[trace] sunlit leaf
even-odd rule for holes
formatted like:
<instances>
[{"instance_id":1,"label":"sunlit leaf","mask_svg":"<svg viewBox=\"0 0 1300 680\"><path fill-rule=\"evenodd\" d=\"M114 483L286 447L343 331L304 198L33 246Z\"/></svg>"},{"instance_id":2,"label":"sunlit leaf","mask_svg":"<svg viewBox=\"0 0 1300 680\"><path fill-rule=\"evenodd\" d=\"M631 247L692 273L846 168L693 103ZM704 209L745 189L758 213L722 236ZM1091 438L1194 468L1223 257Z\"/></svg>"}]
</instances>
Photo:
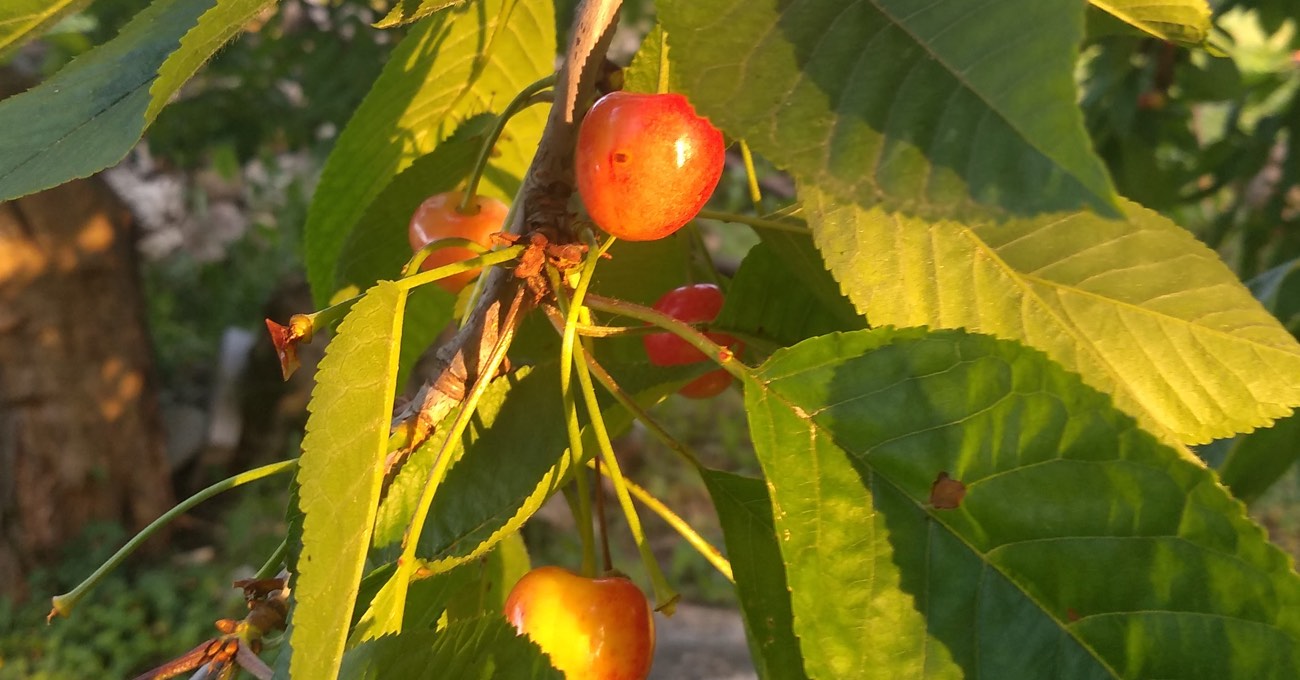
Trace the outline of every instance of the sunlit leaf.
<instances>
[{"instance_id":1,"label":"sunlit leaf","mask_svg":"<svg viewBox=\"0 0 1300 680\"><path fill-rule=\"evenodd\" d=\"M848 296L874 325L961 327L1019 341L1041 349L1095 388L1111 394L1117 406L1164 439L1177 443L1201 443L1264 425L1287 415L1300 399L1300 345L1253 298L1216 254L1169 220L1132 203L1125 204L1126 220L1108 220L1086 211L998 224L965 224L955 221L928 221L836 202L812 187L800 187L808 219L814 228L816 243Z\"/></svg>"},{"instance_id":2,"label":"sunlit leaf","mask_svg":"<svg viewBox=\"0 0 1300 680\"><path fill-rule=\"evenodd\" d=\"M1188 45L1199 45L1204 43L1211 27L1209 6L1205 0L1090 0L1091 5L1142 32L1161 39Z\"/></svg>"},{"instance_id":3,"label":"sunlit leaf","mask_svg":"<svg viewBox=\"0 0 1300 680\"><path fill-rule=\"evenodd\" d=\"M405 292L392 283L383 282L371 289L352 309L340 325L319 366L311 402L299 473L299 506L304 515L301 552L296 563L293 646L307 652L294 654L290 674L297 679L334 677L338 671L376 515L391 417Z\"/></svg>"},{"instance_id":4,"label":"sunlit leaf","mask_svg":"<svg viewBox=\"0 0 1300 680\"><path fill-rule=\"evenodd\" d=\"M314 298L322 304L334 295L335 268L347 238L355 225L393 178L447 139L463 121L481 113L499 110L521 89L554 70L553 11L551 0L476 0L430 16L413 25L339 137L323 171L309 213L304 236L305 262ZM512 119L502 140L496 145L492 165L520 178L534 151L547 115L544 107L532 107Z\"/></svg>"},{"instance_id":5,"label":"sunlit leaf","mask_svg":"<svg viewBox=\"0 0 1300 680\"><path fill-rule=\"evenodd\" d=\"M49 28L66 16L78 10L89 2L89 0L6 0L0 7L0 57Z\"/></svg>"}]
</instances>

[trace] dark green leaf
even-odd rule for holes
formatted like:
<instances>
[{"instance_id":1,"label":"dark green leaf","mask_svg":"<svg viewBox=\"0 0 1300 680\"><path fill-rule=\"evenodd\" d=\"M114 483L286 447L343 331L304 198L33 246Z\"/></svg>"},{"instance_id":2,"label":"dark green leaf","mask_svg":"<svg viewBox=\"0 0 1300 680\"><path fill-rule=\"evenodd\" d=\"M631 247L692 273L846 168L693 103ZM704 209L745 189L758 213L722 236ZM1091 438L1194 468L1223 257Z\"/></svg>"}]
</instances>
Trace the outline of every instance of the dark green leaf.
<instances>
[{"instance_id":1,"label":"dark green leaf","mask_svg":"<svg viewBox=\"0 0 1300 680\"><path fill-rule=\"evenodd\" d=\"M465 119L503 107L515 94L553 69L554 53L551 0L477 0L431 16L413 26L338 139L322 174L305 227L305 265L316 302L323 304L335 295L336 262L353 227L394 177L446 140ZM546 110L535 106L513 118L495 149L492 165L514 176L522 176L532 156L545 121Z\"/></svg>"},{"instance_id":2,"label":"dark green leaf","mask_svg":"<svg viewBox=\"0 0 1300 680\"><path fill-rule=\"evenodd\" d=\"M731 562L753 659L761 679L794 680L806 678L797 640L794 636L789 592L773 522L771 505L765 483L761 480L703 468L701 474L712 498L724 533L727 552Z\"/></svg>"},{"instance_id":3,"label":"dark green leaf","mask_svg":"<svg viewBox=\"0 0 1300 680\"><path fill-rule=\"evenodd\" d=\"M563 680L563 674L551 667L548 658L526 637L519 637L503 616L486 616L478 619L451 623L445 631L414 630L366 643L348 652L338 677L342 680L386 680L399 678L403 680L489 680L493 678Z\"/></svg>"},{"instance_id":4,"label":"dark green leaf","mask_svg":"<svg viewBox=\"0 0 1300 680\"><path fill-rule=\"evenodd\" d=\"M820 304L816 295L784 263L784 257L765 242L755 246L742 262L727 291L726 302L713 327L728 331L736 331L768 342L775 346L789 346L807 338L836 331L861 329L866 327L865 319L854 314L847 319L839 318ZM851 309L849 302L840 296L840 307Z\"/></svg>"},{"instance_id":5,"label":"dark green leaf","mask_svg":"<svg viewBox=\"0 0 1300 680\"><path fill-rule=\"evenodd\" d=\"M119 161L136 143L162 107L199 66L272 0L159 0L138 14L113 40L78 57L54 77L31 90L0 102L0 202L95 173Z\"/></svg>"},{"instance_id":6,"label":"dark green leaf","mask_svg":"<svg viewBox=\"0 0 1300 680\"><path fill-rule=\"evenodd\" d=\"M1300 457L1300 415L1293 415L1275 422L1270 428L1257 430L1248 434L1239 436L1229 449L1227 456L1219 470L1223 483L1229 487L1235 496L1248 503L1255 501L1269 489Z\"/></svg>"},{"instance_id":7,"label":"dark green leaf","mask_svg":"<svg viewBox=\"0 0 1300 680\"><path fill-rule=\"evenodd\" d=\"M960 332L886 329L817 337L773 356L745 386L753 439L770 486L776 530L789 582L795 627L811 677L864 677L1113 678L1291 678L1300 674L1300 578L1209 471L1164 446L1110 406L1109 400L1037 352L1010 342ZM931 488L943 473L964 485L966 495L957 508L943 510L931 503Z\"/></svg>"},{"instance_id":8,"label":"dark green leaf","mask_svg":"<svg viewBox=\"0 0 1300 680\"><path fill-rule=\"evenodd\" d=\"M951 0L918 4L910 0L882 0L846 4L837 0L667 0L658 4L658 17L669 36L673 88L687 93L698 111L731 136L746 139L756 152L836 198L932 216L983 214L990 208L1015 214L1086 208L1116 214L1116 197L1104 167L1092 151L1075 98L1073 72L1083 31L1083 6L1073 0L1009 0L976 4Z\"/></svg>"},{"instance_id":9,"label":"dark green leaf","mask_svg":"<svg viewBox=\"0 0 1300 680\"><path fill-rule=\"evenodd\" d=\"M337 674L376 516L392 409L405 293L394 284L383 281L370 290L348 313L320 364L311 401L299 473L300 507L304 515L303 544L294 581L294 647L309 652L294 655L291 668L293 678L327 678Z\"/></svg>"},{"instance_id":10,"label":"dark green leaf","mask_svg":"<svg viewBox=\"0 0 1300 680\"><path fill-rule=\"evenodd\" d=\"M1164 217L1126 201L1126 220L1108 220L1086 211L994 224L929 221L840 203L811 187L800 187L820 251L848 295L874 325L960 327L1016 340L1039 348L1094 387L1112 395L1117 406L1170 443L1201 443L1267 424L1289 413L1300 400L1300 345L1252 297L1214 252Z\"/></svg>"}]
</instances>

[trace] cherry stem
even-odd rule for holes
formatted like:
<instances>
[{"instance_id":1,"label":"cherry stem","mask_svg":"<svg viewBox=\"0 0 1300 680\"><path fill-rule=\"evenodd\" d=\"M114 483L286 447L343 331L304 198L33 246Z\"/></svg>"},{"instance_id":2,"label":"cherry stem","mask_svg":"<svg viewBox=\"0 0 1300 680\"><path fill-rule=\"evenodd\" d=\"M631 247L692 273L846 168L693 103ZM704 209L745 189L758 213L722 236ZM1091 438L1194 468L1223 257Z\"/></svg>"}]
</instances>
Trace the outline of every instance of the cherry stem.
<instances>
[{"instance_id":1,"label":"cherry stem","mask_svg":"<svg viewBox=\"0 0 1300 680\"><path fill-rule=\"evenodd\" d=\"M586 352L581 344L574 348L578 361L574 362L579 383L600 452L629 528L651 581L656 598L656 610L671 615L680 596L669 585L649 545L630 495L612 446L585 358Z\"/></svg>"},{"instance_id":2,"label":"cherry stem","mask_svg":"<svg viewBox=\"0 0 1300 680\"><path fill-rule=\"evenodd\" d=\"M566 428L570 446L570 470L574 478L577 500L573 505L582 546L582 576L595 577L595 540L592 533L592 513L590 505L591 500L586 472L583 466L583 448L581 430L577 414L576 399L572 382L572 346L567 357L562 350L560 368L560 383ZM547 266L547 274L561 311L567 315L569 304L560 275L553 267Z\"/></svg>"},{"instance_id":3,"label":"cherry stem","mask_svg":"<svg viewBox=\"0 0 1300 680\"><path fill-rule=\"evenodd\" d=\"M474 414L477 404L503 362L513 337L517 317L524 293L523 289L519 287L501 323L502 331L496 343L479 372L473 386L467 394L439 449L403 541L402 552L398 562L398 572L394 577L409 582L419 562L414 556L436 491L445 477L452 461L452 454Z\"/></svg>"},{"instance_id":4,"label":"cherry stem","mask_svg":"<svg viewBox=\"0 0 1300 680\"><path fill-rule=\"evenodd\" d=\"M746 173L750 197L754 205L755 212L761 214L762 210L761 205L762 197L757 177L752 153L746 141L742 138L739 142L739 148Z\"/></svg>"},{"instance_id":5,"label":"cherry stem","mask_svg":"<svg viewBox=\"0 0 1300 680\"><path fill-rule=\"evenodd\" d=\"M629 317L651 324L676 335L703 353L733 376L743 381L751 377L751 370L736 358L731 350L718 344L699 331L687 324L651 308L620 300L593 294L587 297L588 307L598 311Z\"/></svg>"},{"instance_id":6,"label":"cherry stem","mask_svg":"<svg viewBox=\"0 0 1300 680\"><path fill-rule=\"evenodd\" d=\"M408 290L457 274L509 261L515 259L527 248L522 245L515 245L499 250L490 252L482 255L439 267L400 279L396 283L401 290Z\"/></svg>"},{"instance_id":7,"label":"cherry stem","mask_svg":"<svg viewBox=\"0 0 1300 680\"><path fill-rule=\"evenodd\" d=\"M668 57L669 48L667 32L661 31L660 40L659 65L659 70L656 91L659 95L669 92L670 82L670 63Z\"/></svg>"},{"instance_id":8,"label":"cherry stem","mask_svg":"<svg viewBox=\"0 0 1300 680\"><path fill-rule=\"evenodd\" d=\"M47 619L47 623L57 615L67 617L80 600L93 589L128 557L160 529L203 502L228 490L268 477L295 470L299 460L295 458L243 472L211 485L177 504L152 522L138 533L88 577L70 592L52 597L53 608Z\"/></svg>"},{"instance_id":9,"label":"cherry stem","mask_svg":"<svg viewBox=\"0 0 1300 680\"><path fill-rule=\"evenodd\" d=\"M642 325L636 326L607 326L578 323L574 324L575 332L579 337L588 337L601 338L627 336L638 336L658 333L662 331L651 326ZM555 306L546 306L542 308L555 327L558 334L562 337L565 317Z\"/></svg>"},{"instance_id":10,"label":"cherry stem","mask_svg":"<svg viewBox=\"0 0 1300 680\"><path fill-rule=\"evenodd\" d=\"M609 530L604 505L604 486L601 475L600 457L592 458L595 482L594 490L595 498L595 511L600 533L600 539L604 574L609 574L613 569L612 558L609 543Z\"/></svg>"},{"instance_id":11,"label":"cherry stem","mask_svg":"<svg viewBox=\"0 0 1300 680\"><path fill-rule=\"evenodd\" d=\"M288 550L288 543L287 538L280 542L280 543L263 565L256 573L253 578L256 580L268 579L276 575L285 561Z\"/></svg>"},{"instance_id":12,"label":"cherry stem","mask_svg":"<svg viewBox=\"0 0 1300 680\"><path fill-rule=\"evenodd\" d=\"M629 480L625 479L627 487L632 496L657 515L669 525L714 567L720 573L729 581L734 584L734 575L730 562L716 546L699 534L691 524L673 511L665 504L644 488Z\"/></svg>"},{"instance_id":13,"label":"cherry stem","mask_svg":"<svg viewBox=\"0 0 1300 680\"><path fill-rule=\"evenodd\" d=\"M756 229L763 229L805 235L811 232L803 222L780 221L751 216L705 209L699 212L697 216L701 218L747 225Z\"/></svg>"},{"instance_id":14,"label":"cherry stem","mask_svg":"<svg viewBox=\"0 0 1300 680\"><path fill-rule=\"evenodd\" d=\"M504 108L483 142L468 179L467 185L457 210L462 214L468 214L475 197L479 183L487 165L491 153L509 120L516 114L541 100L535 100L534 96L555 84L557 76L553 73L525 87Z\"/></svg>"},{"instance_id":15,"label":"cherry stem","mask_svg":"<svg viewBox=\"0 0 1300 680\"><path fill-rule=\"evenodd\" d=\"M401 279L415 275L424 261L436 250L452 247L458 247L471 250L481 255L489 253L489 249L477 242L469 239L458 237L448 237L433 240L418 250L407 262L403 267L400 274Z\"/></svg>"},{"instance_id":16,"label":"cherry stem","mask_svg":"<svg viewBox=\"0 0 1300 680\"><path fill-rule=\"evenodd\" d=\"M686 445L675 438L630 395L619 386L612 376L594 357L588 354L586 358L589 369L603 388L637 419L664 445L696 469L702 469L703 465L698 458Z\"/></svg>"}]
</instances>

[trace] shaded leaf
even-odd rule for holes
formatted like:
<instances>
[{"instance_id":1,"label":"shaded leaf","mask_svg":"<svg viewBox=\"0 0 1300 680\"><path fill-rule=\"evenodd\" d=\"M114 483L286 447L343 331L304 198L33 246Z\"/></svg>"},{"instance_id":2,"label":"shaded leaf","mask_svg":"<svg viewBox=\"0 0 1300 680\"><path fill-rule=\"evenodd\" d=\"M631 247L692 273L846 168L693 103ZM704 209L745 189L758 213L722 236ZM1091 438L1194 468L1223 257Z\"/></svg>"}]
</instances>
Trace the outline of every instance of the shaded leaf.
<instances>
[{"instance_id":1,"label":"shaded leaf","mask_svg":"<svg viewBox=\"0 0 1300 680\"><path fill-rule=\"evenodd\" d=\"M394 397L394 385L405 293L395 285L384 281L370 290L345 317L319 366L316 385L312 395L299 473L299 505L304 515L301 553L296 566L293 647L311 652L293 655L290 674L295 678L323 678L337 675L375 519Z\"/></svg>"},{"instance_id":2,"label":"shaded leaf","mask_svg":"<svg viewBox=\"0 0 1300 680\"><path fill-rule=\"evenodd\" d=\"M114 39L78 57L54 77L25 92L0 102L0 202L95 173L121 160L134 145L162 107L199 66L271 0L158 0L135 16Z\"/></svg>"},{"instance_id":3,"label":"shaded leaf","mask_svg":"<svg viewBox=\"0 0 1300 680\"><path fill-rule=\"evenodd\" d=\"M673 89L687 93L698 111L731 136L746 139L755 152L838 198L934 216L984 213L990 207L1017 215L1085 207L1114 214L1117 200L1103 165L1094 154L1075 100L1073 72L1083 31L1083 6L1072 0L1012 0L978 3L944 0L919 5L911 0L878 0L848 4L834 0L673 0L658 3L658 18L670 36Z\"/></svg>"},{"instance_id":4,"label":"shaded leaf","mask_svg":"<svg viewBox=\"0 0 1300 680\"><path fill-rule=\"evenodd\" d=\"M1300 457L1300 415L1293 415L1275 422L1271 427L1240 436L1231 446L1219 471L1223 483L1229 487L1235 496L1248 503L1254 502L1285 474Z\"/></svg>"},{"instance_id":5,"label":"shaded leaf","mask_svg":"<svg viewBox=\"0 0 1300 680\"><path fill-rule=\"evenodd\" d=\"M1110 406L1109 400L1037 352L1011 342L954 331L883 330L827 335L776 353L745 386L753 439L771 489L775 526L790 586L795 628L812 677L1178 678L1293 677L1300 673L1300 576L1207 470L1164 446ZM964 481L968 493L958 509L936 511L927 501L938 471Z\"/></svg>"},{"instance_id":6,"label":"shaded leaf","mask_svg":"<svg viewBox=\"0 0 1300 680\"><path fill-rule=\"evenodd\" d=\"M394 52L387 65L339 137L323 171L309 213L304 235L305 263L315 299L321 304L332 297L336 263L352 228L395 176L448 138L465 119L503 106L520 90L554 69L553 12L550 0L477 0L428 17L413 26ZM521 177L534 152L547 112L536 106L513 118L497 148L492 165Z\"/></svg>"},{"instance_id":7,"label":"shaded leaf","mask_svg":"<svg viewBox=\"0 0 1300 680\"><path fill-rule=\"evenodd\" d=\"M447 607L448 602L463 590L473 585L480 575L481 565L471 563L430 577L410 581L406 587L399 587L394 579L405 577L401 571L385 570L389 578L373 596L368 607L356 623L348 640L349 649L365 642L404 631L427 629L431 630Z\"/></svg>"},{"instance_id":8,"label":"shaded leaf","mask_svg":"<svg viewBox=\"0 0 1300 680\"><path fill-rule=\"evenodd\" d=\"M794 636L789 596L782 559L776 537L767 487L763 481L702 467L701 475L715 506L724 534L727 553L731 562L752 656L760 678L776 680L794 680L806 678L797 640Z\"/></svg>"},{"instance_id":9,"label":"shaded leaf","mask_svg":"<svg viewBox=\"0 0 1300 680\"><path fill-rule=\"evenodd\" d=\"M440 680L448 678L479 678L544 679L563 680L563 674L551 667L548 658L526 637L518 636L503 616L486 616L481 618L450 624L445 631L415 630L369 642L349 651L338 677L342 680L376 680L394 678L409 680Z\"/></svg>"},{"instance_id":10,"label":"shaded leaf","mask_svg":"<svg viewBox=\"0 0 1300 680\"><path fill-rule=\"evenodd\" d=\"M751 249L741 264L727 291L725 304L713 326L717 329L738 332L768 341L777 346L788 346L808 338L836 331L861 329L866 327L866 319L855 314L847 300L840 295L838 309L847 309L847 315L837 315L820 303L816 295L783 263L784 257L763 241ZM829 278L822 269L823 277Z\"/></svg>"},{"instance_id":11,"label":"shaded leaf","mask_svg":"<svg viewBox=\"0 0 1300 680\"><path fill-rule=\"evenodd\" d=\"M1095 10L1104 12L1142 32L1161 39L1193 46L1204 44L1211 26L1210 8L1205 0L1089 0Z\"/></svg>"},{"instance_id":12,"label":"shaded leaf","mask_svg":"<svg viewBox=\"0 0 1300 680\"><path fill-rule=\"evenodd\" d=\"M1125 220L1108 220L1084 211L994 225L922 220L838 203L813 188L801 187L808 219L814 226L816 243L850 299L876 325L960 327L1020 341L1043 350L1068 369L1080 373L1089 385L1112 395L1117 406L1170 443L1200 443L1263 425L1288 414L1300 399L1300 346L1252 297L1215 253L1163 216L1127 202Z\"/></svg>"},{"instance_id":13,"label":"shaded leaf","mask_svg":"<svg viewBox=\"0 0 1300 680\"><path fill-rule=\"evenodd\" d=\"M89 0L6 0L0 7L0 58L28 40L38 36L66 16L88 4Z\"/></svg>"}]
</instances>

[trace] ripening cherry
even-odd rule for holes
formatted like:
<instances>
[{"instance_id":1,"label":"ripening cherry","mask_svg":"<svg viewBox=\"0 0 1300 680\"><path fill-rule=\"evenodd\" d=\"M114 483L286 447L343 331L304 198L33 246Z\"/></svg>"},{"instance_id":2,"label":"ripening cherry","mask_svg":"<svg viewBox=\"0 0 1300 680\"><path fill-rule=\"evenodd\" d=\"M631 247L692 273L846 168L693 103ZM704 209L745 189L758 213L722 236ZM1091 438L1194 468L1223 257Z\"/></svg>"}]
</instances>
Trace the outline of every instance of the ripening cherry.
<instances>
[{"instance_id":1,"label":"ripening cherry","mask_svg":"<svg viewBox=\"0 0 1300 680\"><path fill-rule=\"evenodd\" d=\"M678 94L643 94L613 92L596 101L580 125L575 158L577 187L587 211L598 226L617 238L635 241L653 240L665 237L684 226L704 206L719 181L724 164L725 148L722 134L705 119L697 115L686 98Z\"/></svg>"},{"instance_id":2,"label":"ripening cherry","mask_svg":"<svg viewBox=\"0 0 1300 680\"><path fill-rule=\"evenodd\" d=\"M550 658L552 665L572 680L642 680L649 675L655 644L655 634L652 610L643 593L629 580L621 577L585 578L560 567L544 566L530 571L517 582L505 600L504 614L520 634L527 634Z\"/></svg>"},{"instance_id":3,"label":"ripening cherry","mask_svg":"<svg viewBox=\"0 0 1300 680\"><path fill-rule=\"evenodd\" d=\"M434 194L422 202L411 218L408 234L413 253L436 239L452 237L466 238L487 247L491 246L491 234L502 231L509 207L499 200L481 195L475 196L468 211L462 214L458 209L463 194L456 191ZM461 247L448 247L435 250L421 265L421 270L428 270L478 256L474 251ZM437 284L449 292L456 294L478 275L480 270L476 269L439 280Z\"/></svg>"},{"instance_id":4,"label":"ripening cherry","mask_svg":"<svg viewBox=\"0 0 1300 680\"><path fill-rule=\"evenodd\" d=\"M686 323L706 323L715 320L722 308L724 299L721 289L713 284L703 283L679 287L663 295L652 307L658 311ZM643 342L649 361L656 366L674 366L703 362L711 359L681 338L671 333L654 333L643 336ZM717 369L698 378L679 390L679 394L692 398L705 398L714 396L725 390L731 384L731 376L723 369ZM742 344L730 334L709 332L704 334L716 343L738 352Z\"/></svg>"}]
</instances>

